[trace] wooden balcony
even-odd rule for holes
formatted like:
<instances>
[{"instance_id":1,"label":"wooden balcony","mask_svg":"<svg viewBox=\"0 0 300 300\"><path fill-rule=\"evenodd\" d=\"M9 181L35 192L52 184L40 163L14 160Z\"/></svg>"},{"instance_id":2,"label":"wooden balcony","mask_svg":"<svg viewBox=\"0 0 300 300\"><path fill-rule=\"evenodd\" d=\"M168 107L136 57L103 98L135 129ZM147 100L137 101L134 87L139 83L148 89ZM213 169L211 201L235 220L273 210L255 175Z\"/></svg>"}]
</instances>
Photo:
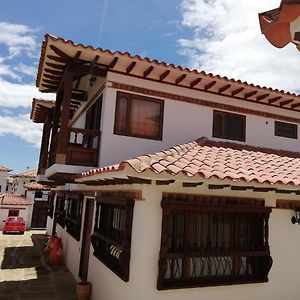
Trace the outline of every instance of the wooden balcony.
<instances>
[{"instance_id":1,"label":"wooden balcony","mask_svg":"<svg viewBox=\"0 0 300 300\"><path fill-rule=\"evenodd\" d=\"M100 131L87 129L77 128L68 128L68 143L67 147L65 163L66 165L87 166L96 167L98 164L98 158L100 138ZM57 161L57 155L58 143L62 141L59 140L59 131L52 139L49 154L48 163L48 167L58 162Z\"/></svg>"}]
</instances>

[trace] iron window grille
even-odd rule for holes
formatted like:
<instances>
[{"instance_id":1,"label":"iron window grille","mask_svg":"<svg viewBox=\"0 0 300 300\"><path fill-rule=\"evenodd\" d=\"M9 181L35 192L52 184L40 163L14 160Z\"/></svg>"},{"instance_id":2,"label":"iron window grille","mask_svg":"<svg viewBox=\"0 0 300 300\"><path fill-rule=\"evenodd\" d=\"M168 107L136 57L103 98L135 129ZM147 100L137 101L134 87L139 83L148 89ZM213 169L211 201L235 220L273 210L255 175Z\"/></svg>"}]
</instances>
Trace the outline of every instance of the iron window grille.
<instances>
[{"instance_id":1,"label":"iron window grille","mask_svg":"<svg viewBox=\"0 0 300 300\"><path fill-rule=\"evenodd\" d=\"M208 286L263 282L268 281L268 274L272 264L272 259L270 255L268 240L268 221L271 208L262 206L263 202L256 202L252 199L246 199L198 196L192 200L178 198L174 200L165 198L162 200L163 216L161 246L159 264L158 289L167 289Z\"/></svg>"},{"instance_id":2,"label":"iron window grille","mask_svg":"<svg viewBox=\"0 0 300 300\"><path fill-rule=\"evenodd\" d=\"M80 240L81 226L82 218L83 196L83 194L67 193L66 198L66 203L67 201L66 208L67 206L66 213L65 223L66 227L66 231L73 237L78 241Z\"/></svg>"},{"instance_id":3,"label":"iron window grille","mask_svg":"<svg viewBox=\"0 0 300 300\"><path fill-rule=\"evenodd\" d=\"M56 223L58 224L63 228L65 228L65 217L66 213L65 206L65 194L63 193L58 193L56 199L55 212L54 217L55 215Z\"/></svg>"},{"instance_id":4,"label":"iron window grille","mask_svg":"<svg viewBox=\"0 0 300 300\"><path fill-rule=\"evenodd\" d=\"M97 198L94 231L91 240L94 250L94 256L97 258L125 282L129 281L129 266L130 258L131 236L132 223L134 200L130 199L121 199Z\"/></svg>"}]
</instances>

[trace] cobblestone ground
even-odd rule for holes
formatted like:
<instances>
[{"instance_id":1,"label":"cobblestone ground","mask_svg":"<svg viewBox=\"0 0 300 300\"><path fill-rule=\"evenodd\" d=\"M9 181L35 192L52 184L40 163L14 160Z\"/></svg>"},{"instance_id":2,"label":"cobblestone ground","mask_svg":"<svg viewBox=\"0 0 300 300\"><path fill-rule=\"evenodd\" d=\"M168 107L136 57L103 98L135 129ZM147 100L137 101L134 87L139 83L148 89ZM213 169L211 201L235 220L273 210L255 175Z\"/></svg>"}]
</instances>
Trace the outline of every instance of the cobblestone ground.
<instances>
[{"instance_id":1,"label":"cobblestone ground","mask_svg":"<svg viewBox=\"0 0 300 300\"><path fill-rule=\"evenodd\" d=\"M0 231L0 261L1 265L0 276L0 300L57 300L76 300L76 282L72 275L64 265L60 266L50 266L48 263L48 255L42 252L45 244L46 238L44 231L28 231L24 235L16 234L4 234Z\"/></svg>"}]
</instances>

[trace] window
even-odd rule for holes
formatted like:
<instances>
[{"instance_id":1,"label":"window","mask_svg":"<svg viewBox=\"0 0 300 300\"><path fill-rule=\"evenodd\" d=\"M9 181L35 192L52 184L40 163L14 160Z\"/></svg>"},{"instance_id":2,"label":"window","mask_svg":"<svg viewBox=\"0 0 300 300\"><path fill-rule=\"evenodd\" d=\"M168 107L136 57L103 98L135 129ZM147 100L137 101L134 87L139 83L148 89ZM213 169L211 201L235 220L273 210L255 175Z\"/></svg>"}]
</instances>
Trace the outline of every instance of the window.
<instances>
[{"instance_id":1,"label":"window","mask_svg":"<svg viewBox=\"0 0 300 300\"><path fill-rule=\"evenodd\" d=\"M222 197L184 196L169 197L164 195L162 203L163 215L161 246L159 265L158 289L167 289L206 286L260 282L268 282L268 275L272 262L270 255L268 241L268 220L271 209L264 206L264 200L229 198Z\"/></svg>"},{"instance_id":2,"label":"window","mask_svg":"<svg viewBox=\"0 0 300 300\"><path fill-rule=\"evenodd\" d=\"M80 240L81 225L82 211L83 199L83 195L81 194L68 193L66 197L67 204L66 217L65 219L66 231L78 241Z\"/></svg>"},{"instance_id":3,"label":"window","mask_svg":"<svg viewBox=\"0 0 300 300\"><path fill-rule=\"evenodd\" d=\"M164 102L161 100L139 96L140 95L129 94L118 92L117 97L116 103L115 124L114 133L116 134L143 138L161 140L162 138L163 116L163 110Z\"/></svg>"},{"instance_id":4,"label":"window","mask_svg":"<svg viewBox=\"0 0 300 300\"><path fill-rule=\"evenodd\" d=\"M56 223L57 223L62 226L63 229L65 226L65 194L63 193L59 193L57 194L55 210L55 215Z\"/></svg>"},{"instance_id":5,"label":"window","mask_svg":"<svg viewBox=\"0 0 300 300\"><path fill-rule=\"evenodd\" d=\"M55 193L51 192L53 193L49 193L48 195L47 210L48 208L47 213L47 214L51 219L53 218L54 208L54 203Z\"/></svg>"},{"instance_id":6,"label":"window","mask_svg":"<svg viewBox=\"0 0 300 300\"><path fill-rule=\"evenodd\" d=\"M94 231L91 240L94 250L94 255L117 275L123 280L127 282L129 279L129 266L130 258L131 236L132 220L134 201L131 199L119 199L97 198Z\"/></svg>"},{"instance_id":7,"label":"window","mask_svg":"<svg viewBox=\"0 0 300 300\"><path fill-rule=\"evenodd\" d=\"M13 216L19 216L19 210L9 209L8 216L8 217Z\"/></svg>"},{"instance_id":8,"label":"window","mask_svg":"<svg viewBox=\"0 0 300 300\"><path fill-rule=\"evenodd\" d=\"M297 125L295 124L286 123L277 121L275 121L275 136L278 136L290 138L297 139Z\"/></svg>"},{"instance_id":9,"label":"window","mask_svg":"<svg viewBox=\"0 0 300 300\"><path fill-rule=\"evenodd\" d=\"M245 141L246 116L242 115L219 111L214 110L213 113L213 137L215 137L233 140L241 141Z\"/></svg>"}]
</instances>

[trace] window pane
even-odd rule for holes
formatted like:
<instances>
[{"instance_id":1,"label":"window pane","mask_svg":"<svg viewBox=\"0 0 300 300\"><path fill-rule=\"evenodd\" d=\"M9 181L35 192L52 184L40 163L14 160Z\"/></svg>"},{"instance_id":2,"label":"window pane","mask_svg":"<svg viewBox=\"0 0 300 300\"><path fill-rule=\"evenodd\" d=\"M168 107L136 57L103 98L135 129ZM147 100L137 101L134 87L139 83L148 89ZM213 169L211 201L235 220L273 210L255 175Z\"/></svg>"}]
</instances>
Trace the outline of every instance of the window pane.
<instances>
[{"instance_id":1,"label":"window pane","mask_svg":"<svg viewBox=\"0 0 300 300\"><path fill-rule=\"evenodd\" d=\"M244 140L244 119L240 116L230 115L226 115L225 130L225 137L226 137L233 140Z\"/></svg>"},{"instance_id":2,"label":"window pane","mask_svg":"<svg viewBox=\"0 0 300 300\"><path fill-rule=\"evenodd\" d=\"M117 100L117 107L115 123L115 129L117 133L126 133L126 121L128 101L127 100L125 97L122 97Z\"/></svg>"},{"instance_id":3,"label":"window pane","mask_svg":"<svg viewBox=\"0 0 300 300\"><path fill-rule=\"evenodd\" d=\"M160 110L160 103L153 102L149 101L145 101L137 99L132 99L131 118L130 130L131 134L136 135L141 135L149 137L154 137L159 136Z\"/></svg>"}]
</instances>

